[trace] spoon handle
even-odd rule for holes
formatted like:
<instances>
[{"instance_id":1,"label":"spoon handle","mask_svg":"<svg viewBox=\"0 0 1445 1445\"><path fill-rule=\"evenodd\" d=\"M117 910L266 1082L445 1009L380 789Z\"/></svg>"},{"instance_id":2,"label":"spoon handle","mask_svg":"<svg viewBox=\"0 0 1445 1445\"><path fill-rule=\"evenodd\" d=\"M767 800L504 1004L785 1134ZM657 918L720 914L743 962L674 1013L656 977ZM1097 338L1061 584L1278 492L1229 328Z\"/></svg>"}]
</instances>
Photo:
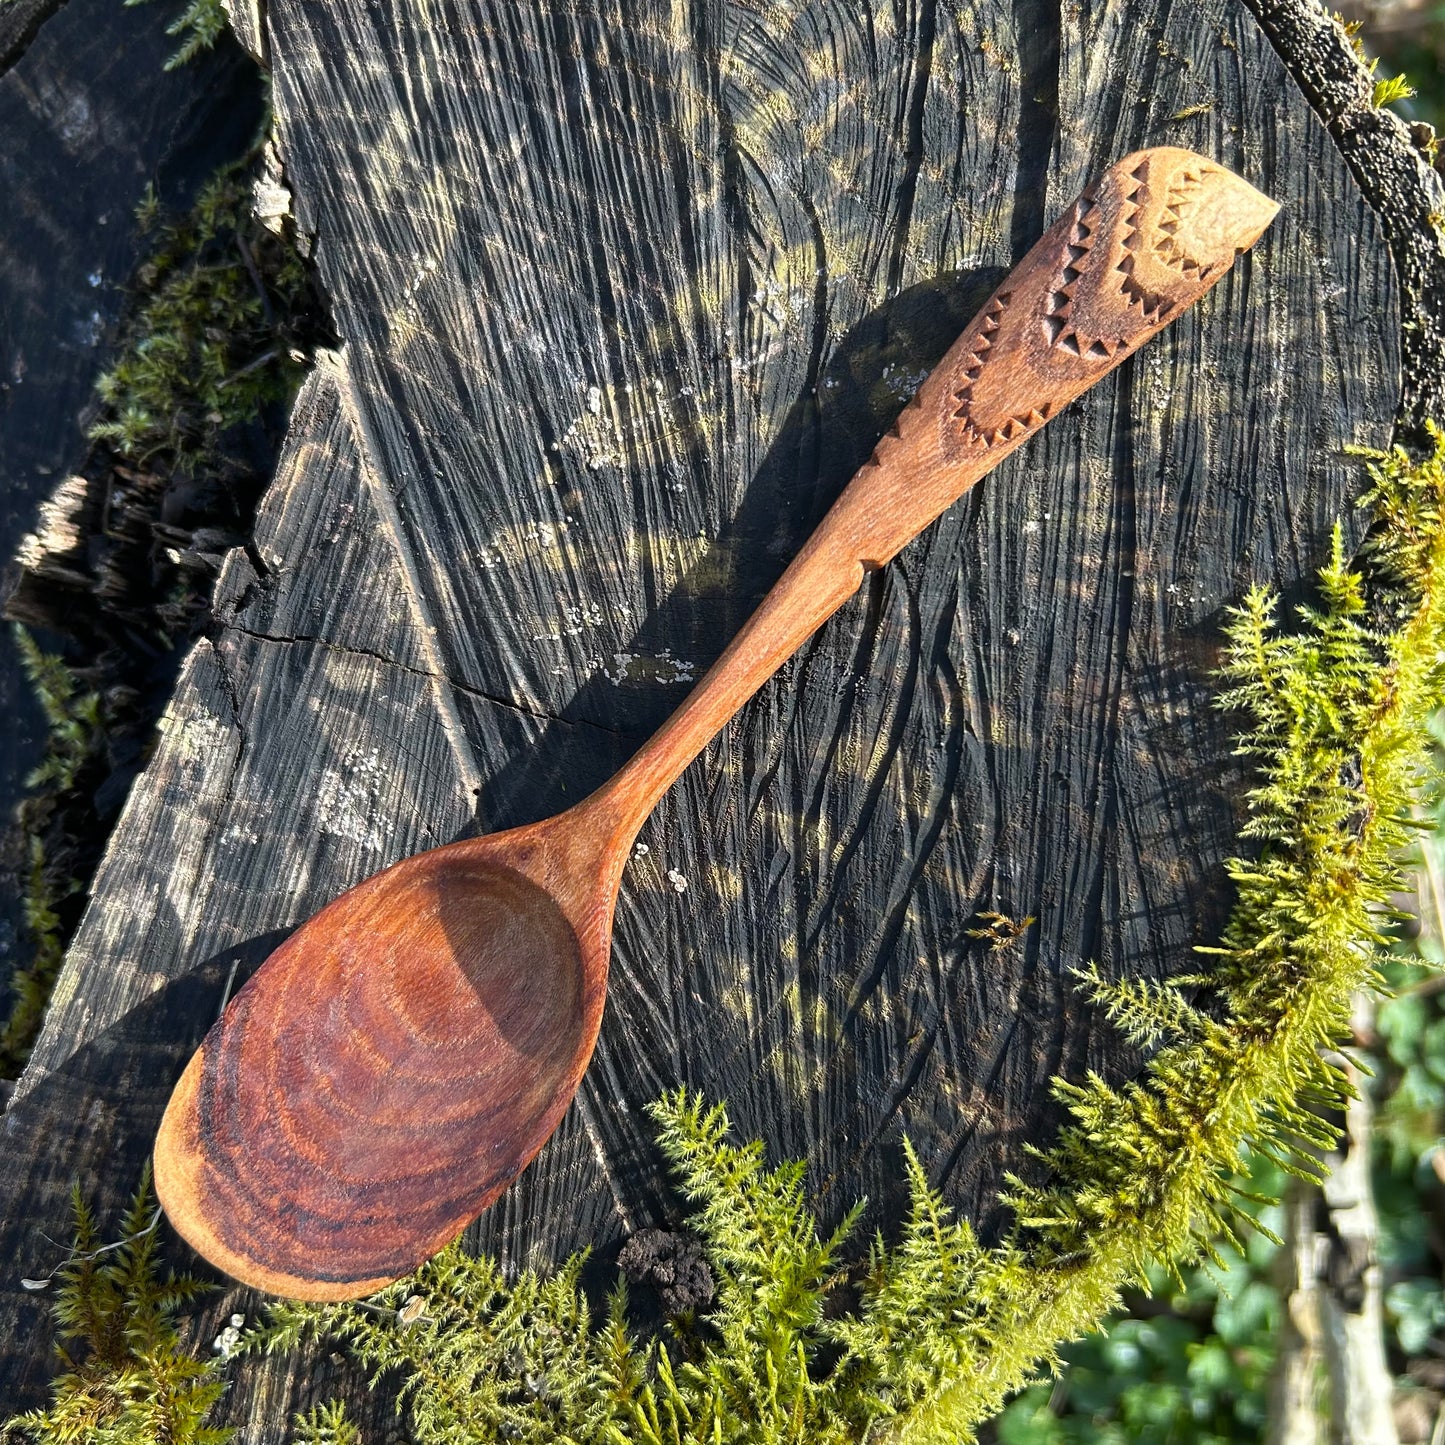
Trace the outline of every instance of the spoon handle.
<instances>
[{"instance_id":1,"label":"spoon handle","mask_svg":"<svg viewBox=\"0 0 1445 1445\"><path fill-rule=\"evenodd\" d=\"M795 650L855 592L867 571L879 569L968 489L1056 414L1206 293L1266 229L1279 207L1238 177L1190 151L1161 147L1130 154L1084 191L1015 268L938 364L759 607L677 711L596 798L611 805L617 831L629 839L690 761Z\"/></svg>"}]
</instances>

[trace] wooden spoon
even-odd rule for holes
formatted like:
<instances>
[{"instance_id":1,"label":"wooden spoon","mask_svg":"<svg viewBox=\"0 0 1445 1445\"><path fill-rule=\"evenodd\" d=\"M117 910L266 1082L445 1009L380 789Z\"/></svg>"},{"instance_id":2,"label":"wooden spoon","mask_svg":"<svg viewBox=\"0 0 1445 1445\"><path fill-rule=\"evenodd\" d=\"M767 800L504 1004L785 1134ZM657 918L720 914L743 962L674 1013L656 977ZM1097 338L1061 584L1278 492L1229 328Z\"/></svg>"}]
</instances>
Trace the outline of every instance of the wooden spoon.
<instances>
[{"instance_id":1,"label":"wooden spoon","mask_svg":"<svg viewBox=\"0 0 1445 1445\"><path fill-rule=\"evenodd\" d=\"M158 1196L177 1230L202 1254L237 1279L276 1294L326 1301L364 1295L405 1274L450 1240L523 1170L560 1121L590 1060L603 1011L614 905L633 839L662 794L749 697L877 569L1028 436L1205 293L1272 221L1278 207L1231 173L1188 151L1161 147L1130 155L1085 191L1016 268L938 365L762 604L675 714L614 778L580 804L549 820L421 853L369 878L328 905L276 950L224 1011L176 1085L154 1147Z\"/></svg>"}]
</instances>

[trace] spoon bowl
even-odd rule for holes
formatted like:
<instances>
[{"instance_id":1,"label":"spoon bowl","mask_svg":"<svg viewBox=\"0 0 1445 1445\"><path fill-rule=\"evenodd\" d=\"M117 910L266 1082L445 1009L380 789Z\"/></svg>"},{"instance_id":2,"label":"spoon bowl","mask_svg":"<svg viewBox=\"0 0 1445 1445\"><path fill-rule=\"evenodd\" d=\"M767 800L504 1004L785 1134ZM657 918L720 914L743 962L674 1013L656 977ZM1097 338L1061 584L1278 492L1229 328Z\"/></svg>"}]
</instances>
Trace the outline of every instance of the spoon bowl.
<instances>
[{"instance_id":1,"label":"spoon bowl","mask_svg":"<svg viewBox=\"0 0 1445 1445\"><path fill-rule=\"evenodd\" d=\"M1278 207L1237 177L1190 151L1161 147L1127 156L1081 195L1015 269L941 361L756 612L678 710L618 774L593 796L555 819L419 854L356 886L299 928L231 1001L179 1081L156 1140L157 1194L179 1232L212 1261L244 1282L294 1298L339 1299L366 1294L406 1273L453 1237L524 1168L566 1112L591 1055L603 1010L613 908L631 843L660 797L724 724L862 582L1023 441L1209 290L1270 223Z\"/></svg>"},{"instance_id":2,"label":"spoon bowl","mask_svg":"<svg viewBox=\"0 0 1445 1445\"><path fill-rule=\"evenodd\" d=\"M592 816L578 808L545 823L457 843L403 860L337 898L275 950L236 998L186 1068L157 1137L157 1157L166 1159L165 1208L177 1227L201 1252L236 1276L294 1298L335 1299L371 1291L415 1266L418 1239L429 1253L443 1246L503 1190L554 1131L591 1057L605 994L612 897L599 885L589 898L545 885Z\"/></svg>"}]
</instances>

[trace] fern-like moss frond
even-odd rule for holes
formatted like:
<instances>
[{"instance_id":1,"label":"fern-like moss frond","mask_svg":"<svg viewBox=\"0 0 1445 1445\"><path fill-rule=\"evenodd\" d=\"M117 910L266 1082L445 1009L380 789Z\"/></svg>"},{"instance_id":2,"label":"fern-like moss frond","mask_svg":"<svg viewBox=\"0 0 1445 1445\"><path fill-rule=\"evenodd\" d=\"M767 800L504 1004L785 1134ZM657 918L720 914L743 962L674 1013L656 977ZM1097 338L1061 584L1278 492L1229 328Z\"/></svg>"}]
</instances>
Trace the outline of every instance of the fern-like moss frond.
<instances>
[{"instance_id":1,"label":"fern-like moss frond","mask_svg":"<svg viewBox=\"0 0 1445 1445\"><path fill-rule=\"evenodd\" d=\"M147 1168L123 1221L121 1237L114 1245L102 1245L94 1216L77 1188L73 1195L74 1240L70 1257L54 1277L58 1288L52 1309L62 1370L53 1382L51 1406L13 1418L4 1429L41 1445L156 1445L225 1445L234 1432L205 1423L224 1388L215 1361L194 1357L183 1345L176 1321L177 1311L211 1286L161 1267L156 1237L158 1214Z\"/></svg>"}]
</instances>

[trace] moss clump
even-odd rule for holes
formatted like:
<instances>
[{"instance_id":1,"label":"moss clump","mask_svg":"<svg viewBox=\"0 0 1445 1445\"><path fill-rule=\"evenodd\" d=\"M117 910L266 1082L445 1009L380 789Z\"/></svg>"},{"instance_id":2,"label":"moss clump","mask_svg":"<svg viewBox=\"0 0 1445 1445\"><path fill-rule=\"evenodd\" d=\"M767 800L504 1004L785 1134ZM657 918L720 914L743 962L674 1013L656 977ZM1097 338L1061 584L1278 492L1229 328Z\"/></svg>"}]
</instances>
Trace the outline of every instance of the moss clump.
<instances>
[{"instance_id":1,"label":"moss clump","mask_svg":"<svg viewBox=\"0 0 1445 1445\"><path fill-rule=\"evenodd\" d=\"M27 964L11 976L0 1033L0 1078L16 1077L30 1052L63 959L65 941L74 922L81 886L68 866L69 855L65 847L51 847L57 798L88 780L93 785L104 756L104 719L100 694L85 688L61 657L43 652L27 630L17 625L12 629L17 651L47 721L46 750L41 762L26 779L27 787L37 791L21 804L19 825L26 854L23 917L32 952Z\"/></svg>"},{"instance_id":2,"label":"moss clump","mask_svg":"<svg viewBox=\"0 0 1445 1445\"><path fill-rule=\"evenodd\" d=\"M363 1445L361 1431L348 1419L343 1403L333 1401L315 1407L296 1416L294 1422L294 1440L297 1445Z\"/></svg>"},{"instance_id":3,"label":"moss clump","mask_svg":"<svg viewBox=\"0 0 1445 1445\"><path fill-rule=\"evenodd\" d=\"M225 168L208 182L190 211L166 224L137 278L145 298L127 329L119 361L96 382L105 411L89 432L129 462L149 465L161 453L169 467L193 466L213 456L224 433L250 422L267 407L289 402L302 375L304 354L289 331L292 318L314 312L306 266L294 248L262 227L252 214L251 179L246 164ZM141 220L154 216L153 204L142 202Z\"/></svg>"},{"instance_id":4,"label":"moss clump","mask_svg":"<svg viewBox=\"0 0 1445 1445\"><path fill-rule=\"evenodd\" d=\"M28 1055L110 821L96 798L110 768L131 764L153 722L136 684L162 689L173 662L156 659L155 642L173 646L205 615L213 571L226 547L244 542L269 463L256 465L276 444L282 419L304 369L301 358L322 324L306 266L293 245L267 231L252 214L250 166L245 162L218 171L188 212L165 220L151 191L136 215L156 243L134 281L134 299L114 366L97 380L102 409L89 435L98 444L85 466L114 473L105 516L65 559L66 584L57 590L42 572L22 579L27 614L66 629L71 649L95 660L87 674L105 679L99 690L83 688L62 658L42 653L23 629L15 629L17 648L50 724L45 760L29 780L15 838L5 846L29 869L25 912L34 952L0 996L0 1077L15 1077Z\"/></svg>"},{"instance_id":5,"label":"moss clump","mask_svg":"<svg viewBox=\"0 0 1445 1445\"><path fill-rule=\"evenodd\" d=\"M166 34L180 39L177 49L167 60L163 68L168 71L174 70L212 49L228 29L229 22L222 0L188 0L183 10L166 28ZM141 4L150 3L150 0L123 0L127 8Z\"/></svg>"},{"instance_id":6,"label":"moss clump","mask_svg":"<svg viewBox=\"0 0 1445 1445\"><path fill-rule=\"evenodd\" d=\"M73 1195L74 1239L69 1261L60 1269L54 1309L63 1372L53 1381L50 1407L13 1418L3 1429L7 1436L41 1445L158 1445L225 1445L234 1432L204 1424L224 1388L215 1362L196 1358L184 1348L176 1323L176 1312L212 1287L190 1277L162 1271L156 1236L158 1214L147 1171L122 1223L122 1237L115 1245L102 1245L94 1217L77 1190Z\"/></svg>"},{"instance_id":7,"label":"moss clump","mask_svg":"<svg viewBox=\"0 0 1445 1445\"><path fill-rule=\"evenodd\" d=\"M661 1145L684 1192L698 1208L691 1223L704 1240L717 1282L716 1302L704 1325L680 1317L667 1339L640 1346L628 1324L625 1286L618 1284L604 1322L595 1323L578 1280L586 1257L579 1254L549 1278L527 1270L509 1284L494 1261L467 1257L454 1245L406 1279L361 1304L276 1304L269 1325L248 1337L247 1348L274 1350L325 1337L342 1341L375 1374L398 1371L412 1437L421 1445L464 1445L502 1439L546 1445L567 1441L678 1445L682 1442L833 1445L860 1440L872 1422L890 1411L890 1391L933 1378L952 1312L980 1255L967 1224L952 1223L910 1149L907 1158L914 1205L899 1246L874 1245L856 1313L826 1319L824 1301L848 1277L839 1254L861 1211L861 1204L827 1237L805 1205L803 1165L765 1169L761 1144L733 1145L726 1114L681 1092L655 1105Z\"/></svg>"},{"instance_id":8,"label":"moss clump","mask_svg":"<svg viewBox=\"0 0 1445 1445\"><path fill-rule=\"evenodd\" d=\"M1346 564L1338 531L1316 608L1302 608L1296 632L1279 628L1274 597L1256 588L1232 618L1221 705L1249 716L1239 751L1255 759L1261 780L1251 793L1245 834L1258 851L1229 863L1239 900L1206 978L1217 1008L1208 1015L1168 986L1090 982L1093 993L1135 1038L1166 1037L1142 1078L1118 1090L1096 1077L1056 1086L1072 1117L1053 1146L1041 1152L1048 1183L1012 1186L1019 1224L971 1304L955 1371L903 1408L889 1435L906 1440L946 1439L993 1413L1035 1360L1052 1360L1055 1345L1090 1328L1115 1301L1122 1282L1145 1279L1150 1262L1177 1263L1210 1251L1214 1237L1236 1238L1246 1194L1237 1179L1247 1147L1290 1170L1316 1177L1318 1152L1336 1139L1317 1111L1338 1107L1349 1085L1322 1053L1347 1037L1350 994L1377 983L1378 914L1399 882L1396 858L1409 835L1412 793L1427 777L1428 720L1442 695L1440 639L1445 633L1445 438L1433 427L1434 454L1415 463L1402 451L1371 455L1371 485L1363 500L1375 522L1364 556L1382 623L1371 620L1363 574Z\"/></svg>"}]
</instances>

